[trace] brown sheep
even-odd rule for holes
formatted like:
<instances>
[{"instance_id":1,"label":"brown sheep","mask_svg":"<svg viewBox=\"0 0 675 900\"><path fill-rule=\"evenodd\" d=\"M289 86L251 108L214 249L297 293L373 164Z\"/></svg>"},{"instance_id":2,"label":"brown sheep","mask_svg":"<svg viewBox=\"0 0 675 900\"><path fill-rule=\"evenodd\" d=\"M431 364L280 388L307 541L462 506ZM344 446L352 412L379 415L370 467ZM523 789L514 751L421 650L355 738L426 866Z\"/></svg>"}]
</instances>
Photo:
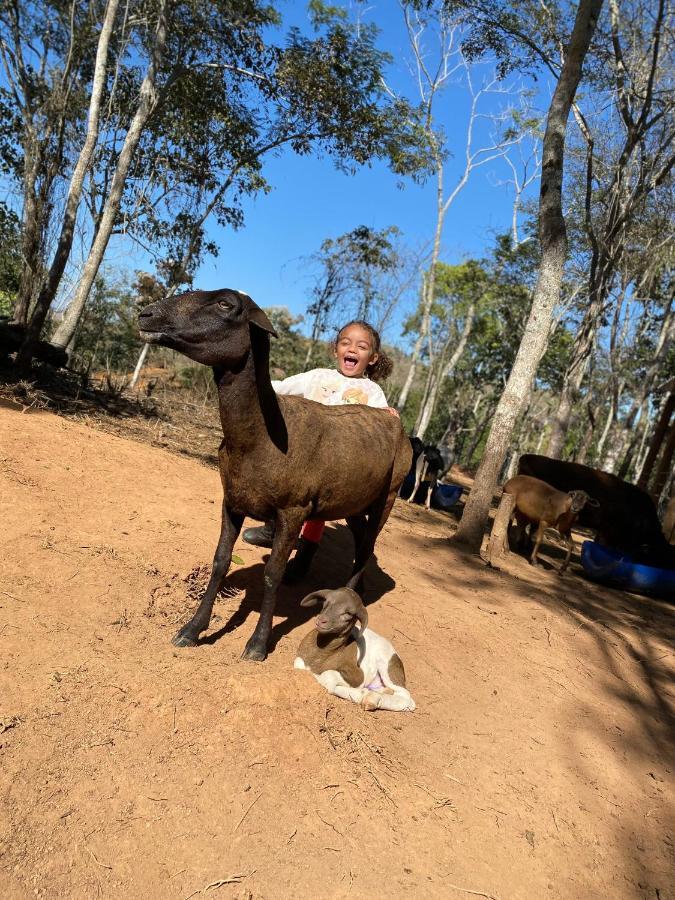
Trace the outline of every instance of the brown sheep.
<instances>
[{"instance_id":1,"label":"brown sheep","mask_svg":"<svg viewBox=\"0 0 675 900\"><path fill-rule=\"evenodd\" d=\"M506 482L502 491L515 497L515 516L522 535L527 525L537 526L534 548L530 558L531 564L536 565L540 545L547 527L556 528L567 544L567 553L559 574L564 573L569 563L573 546L571 535L571 529L580 512L587 503L593 506L600 504L582 490L574 490L567 493L562 493L539 479L523 475L517 475Z\"/></svg>"},{"instance_id":2,"label":"brown sheep","mask_svg":"<svg viewBox=\"0 0 675 900\"><path fill-rule=\"evenodd\" d=\"M264 576L264 591L259 621L243 652L244 659L263 660L266 656L277 592L289 556L305 519L346 519L355 539L356 553L350 586L357 585L411 462L411 447L398 419L383 410L355 405L331 407L297 397L275 396L269 373L269 339L276 332L265 314L245 293L225 289L213 291L194 291L145 306L138 319L143 340L170 347L203 364L213 367L218 393L223 438L218 455L223 490L222 527L214 559L211 579L194 615L172 640L176 646L194 646L210 621L214 601L230 565L233 547L245 516L277 522L274 542Z\"/></svg>"}]
</instances>

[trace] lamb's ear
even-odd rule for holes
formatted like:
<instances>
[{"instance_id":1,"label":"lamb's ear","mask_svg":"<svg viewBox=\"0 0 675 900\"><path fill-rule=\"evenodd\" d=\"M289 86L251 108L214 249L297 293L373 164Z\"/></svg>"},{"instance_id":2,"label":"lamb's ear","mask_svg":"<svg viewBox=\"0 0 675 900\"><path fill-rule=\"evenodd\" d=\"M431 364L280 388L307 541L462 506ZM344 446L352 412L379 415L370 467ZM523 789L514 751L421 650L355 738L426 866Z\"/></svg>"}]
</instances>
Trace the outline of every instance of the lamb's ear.
<instances>
[{"instance_id":1,"label":"lamb's ear","mask_svg":"<svg viewBox=\"0 0 675 900\"><path fill-rule=\"evenodd\" d=\"M356 615L360 623L362 632L367 628L368 624L368 614L366 609L362 602L361 602L357 608Z\"/></svg>"},{"instance_id":2,"label":"lamb's ear","mask_svg":"<svg viewBox=\"0 0 675 900\"><path fill-rule=\"evenodd\" d=\"M273 336L278 337L277 333L269 319L262 309L248 297L248 322Z\"/></svg>"},{"instance_id":3,"label":"lamb's ear","mask_svg":"<svg viewBox=\"0 0 675 900\"><path fill-rule=\"evenodd\" d=\"M600 502L594 498L589 496L587 496L587 498L586 503L591 506L594 507L600 507Z\"/></svg>"},{"instance_id":4,"label":"lamb's ear","mask_svg":"<svg viewBox=\"0 0 675 900\"><path fill-rule=\"evenodd\" d=\"M327 590L318 590L320 591L315 591L307 595L300 601L300 605L304 607L308 607L316 605L319 601L324 602L329 591Z\"/></svg>"}]
</instances>

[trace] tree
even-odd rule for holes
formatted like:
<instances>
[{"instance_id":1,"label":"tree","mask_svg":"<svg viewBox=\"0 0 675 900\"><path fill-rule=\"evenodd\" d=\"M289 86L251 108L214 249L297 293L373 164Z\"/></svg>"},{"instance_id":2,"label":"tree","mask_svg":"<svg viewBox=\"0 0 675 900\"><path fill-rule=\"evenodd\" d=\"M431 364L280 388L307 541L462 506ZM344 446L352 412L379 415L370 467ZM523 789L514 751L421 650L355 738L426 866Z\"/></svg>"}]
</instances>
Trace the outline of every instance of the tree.
<instances>
[{"instance_id":1,"label":"tree","mask_svg":"<svg viewBox=\"0 0 675 900\"><path fill-rule=\"evenodd\" d=\"M407 330L420 332L424 326L429 330L432 354L428 361L431 376L427 378L414 429L414 433L423 440L433 414L444 380L452 376L465 349L477 315L486 296L487 276L479 263L471 260L457 266L450 266L441 262L436 263L435 298L430 310L428 322L423 326L424 307L422 302L414 317L410 318L406 326Z\"/></svg>"},{"instance_id":2,"label":"tree","mask_svg":"<svg viewBox=\"0 0 675 900\"><path fill-rule=\"evenodd\" d=\"M80 227L90 246L71 307L53 336L57 345L68 345L112 233L118 231L157 248L158 257L184 259L192 272L201 253L218 249L204 238L204 224L210 215L235 228L242 223L241 197L268 188L262 173L264 158L286 146L302 154L322 149L345 169L376 157L388 160L397 173L418 171L420 142L413 109L385 92L380 79L389 58L376 48L376 28L352 24L336 11L315 2L312 6L316 34L310 38L292 28L284 44L269 39L279 20L275 9L254 0L210 0L204 4L158 2L149 4L132 0L115 31L101 108L105 110L84 191L85 207L79 211ZM70 65L69 46L77 47L79 90L86 99L93 74L103 8L92 4L86 24L71 27L59 7L54 26L55 41L29 26L27 7L18 2L14 13L0 22L8 71L20 89L22 73L12 71L12 60L30 44L39 66L53 74L43 79L43 92L53 98L48 111L25 117L19 88L1 97L12 107L16 126L28 121L32 148L55 129L69 136L47 162L45 153L36 156L35 168L53 193L55 184L75 186L72 176L82 144L83 98L69 117L52 115L52 107L69 108L60 86ZM60 289L53 264L54 278L46 279L47 240L36 240L25 304L20 305L20 320L31 322L21 362L30 358L30 344ZM56 225L48 201L36 206L24 189L24 232L43 236ZM16 139L16 177L28 162L26 126ZM45 15L59 4L38 0L33 11ZM39 303L31 300L44 289Z\"/></svg>"},{"instance_id":3,"label":"tree","mask_svg":"<svg viewBox=\"0 0 675 900\"><path fill-rule=\"evenodd\" d=\"M582 74L582 69L602 6L602 0L580 0L573 27L547 117L542 153L542 172L539 200L539 233L541 256L539 275L530 313L513 367L495 412L484 453L455 538L477 551L480 547L499 473L524 396L528 395L539 363L546 348L554 308L560 297L567 246L566 232L562 204L562 186L564 167L564 147L569 115Z\"/></svg>"},{"instance_id":4,"label":"tree","mask_svg":"<svg viewBox=\"0 0 675 900\"><path fill-rule=\"evenodd\" d=\"M666 183L675 163L675 97L673 93L673 71L675 47L664 31L667 8L667 0L657 0L656 9L640 0L633 0L622 12L616 0L609 1L612 52L608 68L595 69L594 80L613 92L616 114L610 122L601 110L594 110L592 117L577 107L575 117L587 147L584 208L584 225L590 249L587 286L583 296L584 312L576 334L547 450L549 456L561 455L574 403L579 394L602 320L612 303L612 285L620 275L621 264L634 239L634 224L640 221L639 213L654 192ZM598 144L603 147L600 159L595 148Z\"/></svg>"},{"instance_id":5,"label":"tree","mask_svg":"<svg viewBox=\"0 0 675 900\"><path fill-rule=\"evenodd\" d=\"M488 116L481 110L485 95L493 93L509 94L508 89L498 86L496 76L489 78L478 88L474 83L476 75L458 43L462 31L447 12L444 4L403 1L402 5L422 111L422 126L436 182L436 217L429 265L422 279L421 296L421 327L412 350L410 367L397 403L400 412L404 409L412 386L423 345L426 340L429 359L433 354L430 332L430 312L435 294L436 267L440 256L445 219L451 207L477 169L503 156L509 147L521 141L522 131L515 125L520 117L508 106L498 114ZM439 121L437 110L443 90L457 73L461 74L471 100L466 129L463 165L453 186L446 190L446 167L448 156L447 137ZM478 125L482 118L491 118L493 129L499 133L476 137ZM429 36L437 44L435 54L429 54L423 43ZM432 391L430 366L424 393L427 397Z\"/></svg>"},{"instance_id":6,"label":"tree","mask_svg":"<svg viewBox=\"0 0 675 900\"><path fill-rule=\"evenodd\" d=\"M335 239L327 238L310 261L318 270L311 292L311 301L307 310L312 319L311 334L305 361L305 369L309 368L317 343L330 326L340 326L349 318L371 321L379 331L409 284L405 277L400 277L405 266L405 253L397 246L400 232L394 225L380 230L364 226L360 226ZM335 313L339 308L340 320L335 320Z\"/></svg>"}]
</instances>

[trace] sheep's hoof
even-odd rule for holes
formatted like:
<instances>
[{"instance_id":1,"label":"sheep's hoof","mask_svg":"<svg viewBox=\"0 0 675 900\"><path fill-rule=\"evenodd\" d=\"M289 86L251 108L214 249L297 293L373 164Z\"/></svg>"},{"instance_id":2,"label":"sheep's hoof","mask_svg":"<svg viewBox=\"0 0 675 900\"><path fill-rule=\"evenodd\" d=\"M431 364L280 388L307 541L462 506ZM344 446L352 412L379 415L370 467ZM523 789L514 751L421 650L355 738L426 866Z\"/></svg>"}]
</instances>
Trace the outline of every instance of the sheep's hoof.
<instances>
[{"instance_id":1,"label":"sheep's hoof","mask_svg":"<svg viewBox=\"0 0 675 900\"><path fill-rule=\"evenodd\" d=\"M380 708L380 697L375 691L370 691L365 694L361 701L361 705L364 710L372 712Z\"/></svg>"},{"instance_id":2,"label":"sheep's hoof","mask_svg":"<svg viewBox=\"0 0 675 900\"><path fill-rule=\"evenodd\" d=\"M187 626L183 628L172 638L171 643L177 647L193 647L197 645L197 641L188 633Z\"/></svg>"},{"instance_id":3,"label":"sheep's hoof","mask_svg":"<svg viewBox=\"0 0 675 900\"><path fill-rule=\"evenodd\" d=\"M242 659L250 661L264 661L267 657L267 648L266 641L256 639L252 636L247 643L241 657Z\"/></svg>"}]
</instances>

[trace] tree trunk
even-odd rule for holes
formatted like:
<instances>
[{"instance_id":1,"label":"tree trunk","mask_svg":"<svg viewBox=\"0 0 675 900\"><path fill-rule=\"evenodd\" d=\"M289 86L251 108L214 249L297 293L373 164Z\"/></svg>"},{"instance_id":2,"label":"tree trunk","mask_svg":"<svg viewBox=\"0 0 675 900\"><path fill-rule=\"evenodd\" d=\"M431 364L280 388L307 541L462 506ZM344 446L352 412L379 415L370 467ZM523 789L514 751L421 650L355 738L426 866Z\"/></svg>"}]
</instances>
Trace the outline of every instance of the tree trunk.
<instances>
[{"instance_id":1,"label":"tree trunk","mask_svg":"<svg viewBox=\"0 0 675 900\"><path fill-rule=\"evenodd\" d=\"M647 441L650 430L650 422L649 417L647 414L645 417L640 443L637 454L635 466L633 474L633 478L636 479L639 473L641 472L645 462L649 448Z\"/></svg>"},{"instance_id":2,"label":"tree trunk","mask_svg":"<svg viewBox=\"0 0 675 900\"><path fill-rule=\"evenodd\" d=\"M74 297L52 339L54 345L66 348L80 318L101 263L113 229L119 209L126 179L133 156L148 120L157 103L156 78L166 43L167 23L166 14L168 0L161 0L151 59L140 90L139 104L126 136L118 161L101 219L99 228L93 243Z\"/></svg>"},{"instance_id":3,"label":"tree trunk","mask_svg":"<svg viewBox=\"0 0 675 900\"><path fill-rule=\"evenodd\" d=\"M134 389L140 376L150 345L145 343L140 353L131 379L129 385L129 389Z\"/></svg>"},{"instance_id":4,"label":"tree trunk","mask_svg":"<svg viewBox=\"0 0 675 900\"><path fill-rule=\"evenodd\" d=\"M675 410L675 390L671 389L668 395L664 398L664 402L662 410L657 422L650 442L649 449L636 486L646 490L655 464L666 435L672 415Z\"/></svg>"},{"instance_id":5,"label":"tree trunk","mask_svg":"<svg viewBox=\"0 0 675 900\"><path fill-rule=\"evenodd\" d=\"M617 476L623 480L626 480L633 463L633 459L637 450L637 459L641 457L648 429L648 416L645 410L647 403L646 399L643 399L639 406L636 407L636 413L631 419L629 428L627 419L623 430L626 432L630 431L631 437L620 467Z\"/></svg>"},{"instance_id":6,"label":"tree trunk","mask_svg":"<svg viewBox=\"0 0 675 900\"><path fill-rule=\"evenodd\" d=\"M17 358L17 366L29 365L34 344L39 339L47 314L56 294L71 252L77 215L85 176L89 168L98 139L100 106L106 78L109 43L118 6L119 0L109 0L104 21L98 41L89 111L86 137L71 179L65 206L60 234L52 263L45 283L41 288L22 347ZM67 341L60 346L66 347Z\"/></svg>"},{"instance_id":7,"label":"tree trunk","mask_svg":"<svg viewBox=\"0 0 675 900\"><path fill-rule=\"evenodd\" d=\"M445 215L447 208L444 203L443 189L443 166L442 159L436 156L437 189L436 193L437 207L437 218L428 277L423 280L422 303L422 317L419 334L412 353L411 364L407 377L397 404L397 409L400 413L404 409L412 385L418 360L425 337L429 340L429 367L433 368L433 361L431 349L431 339L430 316L434 297L435 287L436 267L440 254L442 233Z\"/></svg>"},{"instance_id":8,"label":"tree trunk","mask_svg":"<svg viewBox=\"0 0 675 900\"><path fill-rule=\"evenodd\" d=\"M539 205L541 263L532 305L521 343L504 391L498 404L485 450L455 538L475 551L479 550L502 463L524 397L529 395L531 385L549 337L553 309L559 300L567 248L566 228L562 208L562 187L565 137L570 110L581 77L583 64L602 6L602 0L580 0L573 30L549 110L543 146L543 158Z\"/></svg>"},{"instance_id":9,"label":"tree trunk","mask_svg":"<svg viewBox=\"0 0 675 900\"><path fill-rule=\"evenodd\" d=\"M493 412L492 408L488 405L484 416L480 421L475 430L473 439L466 453L465 460L465 465L470 466L474 455L481 442L484 435L487 429L489 420Z\"/></svg>"},{"instance_id":10,"label":"tree trunk","mask_svg":"<svg viewBox=\"0 0 675 900\"><path fill-rule=\"evenodd\" d=\"M39 291L39 286L42 275L40 254L41 240L41 211L36 190L36 182L41 160L41 154L34 141L24 141L23 207L21 235L21 249L22 263L20 280L12 322L26 327L32 302Z\"/></svg>"},{"instance_id":11,"label":"tree trunk","mask_svg":"<svg viewBox=\"0 0 675 900\"><path fill-rule=\"evenodd\" d=\"M499 568L510 552L508 536L508 531L515 505L515 497L511 494L503 493L495 516L487 549L487 560L492 567Z\"/></svg>"},{"instance_id":12,"label":"tree trunk","mask_svg":"<svg viewBox=\"0 0 675 900\"><path fill-rule=\"evenodd\" d=\"M395 408L401 413L405 407L414 378L416 371L417 363L424 337L422 330L415 343L411 356L411 363L400 395Z\"/></svg>"},{"instance_id":13,"label":"tree trunk","mask_svg":"<svg viewBox=\"0 0 675 900\"><path fill-rule=\"evenodd\" d=\"M445 379L451 377L463 353L473 326L475 311L475 306L472 302L466 314L464 325L460 339L447 365L444 363L447 346L443 349L435 375L422 407L418 425L415 432L419 438L423 439L434 411L440 389Z\"/></svg>"},{"instance_id":14,"label":"tree trunk","mask_svg":"<svg viewBox=\"0 0 675 900\"><path fill-rule=\"evenodd\" d=\"M611 452L612 448L608 449L607 456L603 456L604 448L606 442L616 415L616 409L614 397L611 397L610 403L604 427L596 448L596 457L599 465L604 469L608 457Z\"/></svg>"},{"instance_id":15,"label":"tree trunk","mask_svg":"<svg viewBox=\"0 0 675 900\"><path fill-rule=\"evenodd\" d=\"M659 504L661 495L672 472L673 457L675 454L675 422L672 422L665 443L659 464L655 474L651 494L655 504Z\"/></svg>"}]
</instances>

